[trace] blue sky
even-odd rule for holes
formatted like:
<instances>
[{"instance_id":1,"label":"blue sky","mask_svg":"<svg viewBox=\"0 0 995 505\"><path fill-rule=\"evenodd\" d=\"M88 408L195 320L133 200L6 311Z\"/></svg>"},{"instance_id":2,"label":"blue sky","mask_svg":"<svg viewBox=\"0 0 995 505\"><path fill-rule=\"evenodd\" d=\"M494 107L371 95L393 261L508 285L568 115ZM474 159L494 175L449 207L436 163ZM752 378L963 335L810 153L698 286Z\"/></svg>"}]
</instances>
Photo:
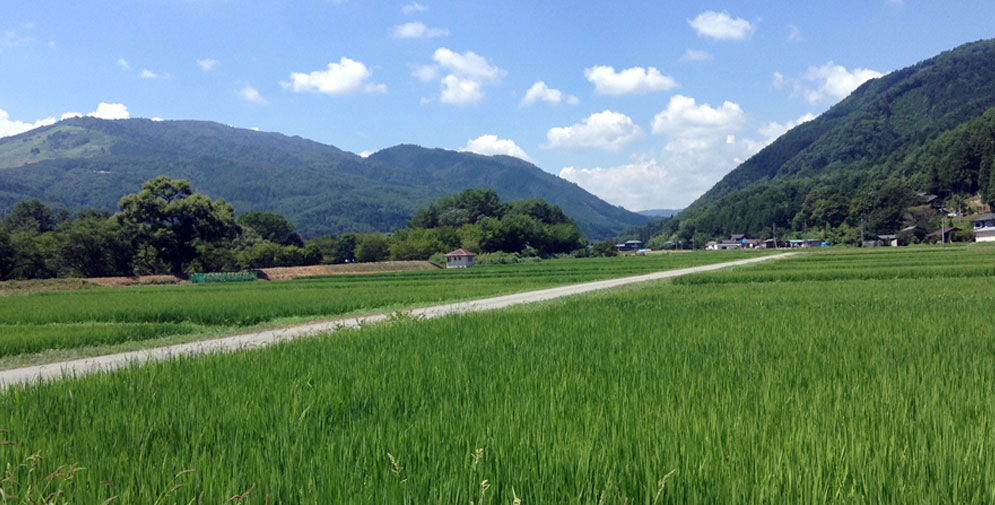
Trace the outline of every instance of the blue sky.
<instances>
[{"instance_id":1,"label":"blue sky","mask_svg":"<svg viewBox=\"0 0 995 505\"><path fill-rule=\"evenodd\" d=\"M865 80L915 63L959 44L995 36L995 1L842 0L837 2L541 1L410 0L396 1L346 0L245 1L233 0L105 0L84 2L0 0L0 137L77 114L114 118L200 119L305 137L361 154L403 143L523 157L611 202L632 209L684 207L741 162L795 123L817 116Z\"/></svg>"}]
</instances>

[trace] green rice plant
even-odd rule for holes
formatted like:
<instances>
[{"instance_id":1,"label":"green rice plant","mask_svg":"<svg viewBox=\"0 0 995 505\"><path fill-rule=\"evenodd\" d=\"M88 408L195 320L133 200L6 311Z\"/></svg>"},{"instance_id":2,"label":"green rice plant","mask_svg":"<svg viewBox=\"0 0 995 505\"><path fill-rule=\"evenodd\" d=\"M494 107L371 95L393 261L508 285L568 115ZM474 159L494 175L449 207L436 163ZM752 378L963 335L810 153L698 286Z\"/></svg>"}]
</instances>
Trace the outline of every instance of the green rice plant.
<instances>
[{"instance_id":1,"label":"green rice plant","mask_svg":"<svg viewBox=\"0 0 995 505\"><path fill-rule=\"evenodd\" d=\"M318 319L491 296L572 283L731 260L756 255L746 252L728 254L668 254L634 257L551 260L533 264L505 265L469 269L331 276L276 282L228 283L175 286L149 286L50 292L7 298L0 306L0 357L40 351L153 339L168 335L211 333L262 324L282 319Z\"/></svg>"},{"instance_id":2,"label":"green rice plant","mask_svg":"<svg viewBox=\"0 0 995 505\"><path fill-rule=\"evenodd\" d=\"M995 349L990 316L995 294L986 276L871 279L679 284L663 282L491 312L414 321L398 315L389 323L249 352L189 358L0 393L0 425L13 445L0 445L0 462L18 462L35 453L43 454L39 477L65 461L84 466L66 503L99 503L109 498L108 481L119 503L154 503L181 470L194 469L167 502L221 503L235 497L246 503L496 503L658 504L769 503L983 504L995 502ZM834 255L805 260L810 268L831 270L839 259ZM790 267L794 259L749 268Z\"/></svg>"}]
</instances>

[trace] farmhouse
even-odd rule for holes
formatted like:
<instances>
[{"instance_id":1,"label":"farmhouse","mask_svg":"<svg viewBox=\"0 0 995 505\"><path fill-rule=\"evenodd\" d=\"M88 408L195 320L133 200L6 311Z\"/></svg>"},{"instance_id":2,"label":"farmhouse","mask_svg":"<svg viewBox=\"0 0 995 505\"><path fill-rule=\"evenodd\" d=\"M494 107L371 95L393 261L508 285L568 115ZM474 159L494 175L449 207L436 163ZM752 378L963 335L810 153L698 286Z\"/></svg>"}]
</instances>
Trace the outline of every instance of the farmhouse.
<instances>
[{"instance_id":1,"label":"farmhouse","mask_svg":"<svg viewBox=\"0 0 995 505\"><path fill-rule=\"evenodd\" d=\"M468 268L474 266L474 257L477 255L461 248L450 252L445 255L446 259L447 268Z\"/></svg>"},{"instance_id":2,"label":"farmhouse","mask_svg":"<svg viewBox=\"0 0 995 505\"><path fill-rule=\"evenodd\" d=\"M975 238L976 242L991 242L995 241L995 214L988 214L973 221L973 230L975 234Z\"/></svg>"},{"instance_id":3,"label":"farmhouse","mask_svg":"<svg viewBox=\"0 0 995 505\"><path fill-rule=\"evenodd\" d=\"M643 242L638 240L628 240L628 241L614 245L617 251L635 251L639 250L643 248Z\"/></svg>"},{"instance_id":4,"label":"farmhouse","mask_svg":"<svg viewBox=\"0 0 995 505\"><path fill-rule=\"evenodd\" d=\"M950 242L952 233L960 230L960 228L954 227L943 227L925 236L928 241L929 239L938 240L942 242Z\"/></svg>"}]
</instances>

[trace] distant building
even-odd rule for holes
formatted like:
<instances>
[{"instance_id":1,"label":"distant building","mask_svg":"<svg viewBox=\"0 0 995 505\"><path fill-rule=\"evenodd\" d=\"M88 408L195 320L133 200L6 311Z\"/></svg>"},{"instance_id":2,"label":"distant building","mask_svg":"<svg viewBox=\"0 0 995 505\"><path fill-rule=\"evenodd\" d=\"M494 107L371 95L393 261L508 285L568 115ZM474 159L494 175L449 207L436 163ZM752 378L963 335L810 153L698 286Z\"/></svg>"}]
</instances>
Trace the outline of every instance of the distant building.
<instances>
[{"instance_id":1,"label":"distant building","mask_svg":"<svg viewBox=\"0 0 995 505\"><path fill-rule=\"evenodd\" d=\"M445 254L446 260L447 268L468 268L474 266L474 257L477 255L461 248Z\"/></svg>"},{"instance_id":2,"label":"distant building","mask_svg":"<svg viewBox=\"0 0 995 505\"><path fill-rule=\"evenodd\" d=\"M898 247L899 243L896 235L878 235L878 240L881 241L881 245L885 246Z\"/></svg>"},{"instance_id":3,"label":"distant building","mask_svg":"<svg viewBox=\"0 0 995 505\"><path fill-rule=\"evenodd\" d=\"M945 242L950 242L952 233L960 230L960 228L954 227L945 227L937 230L925 236L927 240L934 239L938 241Z\"/></svg>"},{"instance_id":4,"label":"distant building","mask_svg":"<svg viewBox=\"0 0 995 505\"><path fill-rule=\"evenodd\" d=\"M643 248L643 242L638 240L630 240L623 243L616 244L614 248L618 251L637 251Z\"/></svg>"},{"instance_id":5,"label":"distant building","mask_svg":"<svg viewBox=\"0 0 995 505\"><path fill-rule=\"evenodd\" d=\"M995 242L995 214L988 214L973 221L973 230L975 234L975 242Z\"/></svg>"}]
</instances>

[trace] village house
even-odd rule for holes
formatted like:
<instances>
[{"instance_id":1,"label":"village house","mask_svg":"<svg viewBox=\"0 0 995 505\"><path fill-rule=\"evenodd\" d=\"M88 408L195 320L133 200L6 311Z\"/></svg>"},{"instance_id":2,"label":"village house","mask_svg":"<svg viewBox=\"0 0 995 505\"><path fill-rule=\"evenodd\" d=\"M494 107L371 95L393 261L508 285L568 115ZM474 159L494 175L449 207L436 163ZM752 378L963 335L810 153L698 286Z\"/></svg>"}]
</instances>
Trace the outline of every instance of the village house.
<instances>
[{"instance_id":1,"label":"village house","mask_svg":"<svg viewBox=\"0 0 995 505\"><path fill-rule=\"evenodd\" d=\"M973 221L973 230L975 234L975 242L991 242L995 241L995 214L988 214Z\"/></svg>"},{"instance_id":2,"label":"village house","mask_svg":"<svg viewBox=\"0 0 995 505\"><path fill-rule=\"evenodd\" d=\"M946 243L951 241L951 235L956 231L960 231L960 228L954 227L943 227L927 235L926 236L927 241L932 240L940 242Z\"/></svg>"},{"instance_id":3,"label":"village house","mask_svg":"<svg viewBox=\"0 0 995 505\"><path fill-rule=\"evenodd\" d=\"M623 243L619 243L614 246L617 251L637 251L643 248L643 242L638 240L629 240Z\"/></svg>"},{"instance_id":4,"label":"village house","mask_svg":"<svg viewBox=\"0 0 995 505\"><path fill-rule=\"evenodd\" d=\"M445 254L447 268L468 268L474 266L474 257L477 255L461 248Z\"/></svg>"}]
</instances>

